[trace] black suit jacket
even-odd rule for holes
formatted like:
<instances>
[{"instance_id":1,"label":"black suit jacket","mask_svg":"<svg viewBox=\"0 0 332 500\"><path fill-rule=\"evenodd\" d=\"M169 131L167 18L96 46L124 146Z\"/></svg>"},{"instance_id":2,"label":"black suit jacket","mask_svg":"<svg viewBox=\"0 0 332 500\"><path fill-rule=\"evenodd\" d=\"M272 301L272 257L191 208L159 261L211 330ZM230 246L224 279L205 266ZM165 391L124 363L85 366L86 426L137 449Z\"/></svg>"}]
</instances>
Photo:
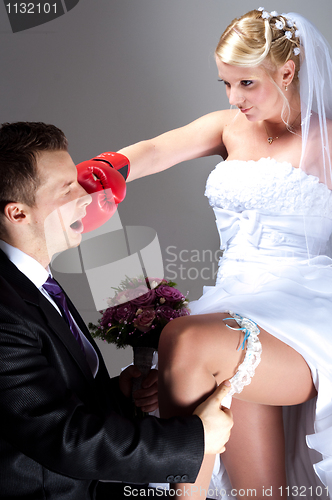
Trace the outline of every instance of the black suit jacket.
<instances>
[{"instance_id":1,"label":"black suit jacket","mask_svg":"<svg viewBox=\"0 0 332 500\"><path fill-rule=\"evenodd\" d=\"M70 309L77 323L94 347L99 357L100 366L95 380L81 350L65 321L32 282L11 263L0 250L0 495L1 499L37 500L41 499L82 500L94 498L97 480L114 480L135 483L181 481L193 482L197 476L203 455L204 444L203 425L197 416L165 420L149 417L137 422L129 420L125 413L131 404L120 392L117 378L110 379L98 348L77 311L68 298Z\"/></svg>"}]
</instances>

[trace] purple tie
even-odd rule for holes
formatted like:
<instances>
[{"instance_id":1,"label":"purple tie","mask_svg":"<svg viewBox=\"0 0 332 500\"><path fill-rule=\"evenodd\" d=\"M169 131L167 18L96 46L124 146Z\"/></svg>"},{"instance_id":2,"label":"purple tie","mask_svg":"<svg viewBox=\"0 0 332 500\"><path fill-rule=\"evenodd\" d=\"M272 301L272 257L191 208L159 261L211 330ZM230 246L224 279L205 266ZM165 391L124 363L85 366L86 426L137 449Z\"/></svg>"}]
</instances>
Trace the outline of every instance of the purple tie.
<instances>
[{"instance_id":1,"label":"purple tie","mask_svg":"<svg viewBox=\"0 0 332 500\"><path fill-rule=\"evenodd\" d=\"M69 326L72 333L79 344L84 354L85 353L83 344L78 330L70 314L64 292L55 280L51 276L50 275L45 283L44 283L43 287L54 300L60 309L62 313L64 318Z\"/></svg>"}]
</instances>

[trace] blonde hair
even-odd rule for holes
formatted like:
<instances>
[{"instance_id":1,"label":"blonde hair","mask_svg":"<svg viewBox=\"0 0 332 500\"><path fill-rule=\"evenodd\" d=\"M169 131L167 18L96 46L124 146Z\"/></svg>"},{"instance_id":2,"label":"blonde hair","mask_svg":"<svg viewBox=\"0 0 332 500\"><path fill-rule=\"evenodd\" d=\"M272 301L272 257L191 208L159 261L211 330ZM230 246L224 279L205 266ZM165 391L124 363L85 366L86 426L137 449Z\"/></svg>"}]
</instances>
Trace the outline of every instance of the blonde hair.
<instances>
[{"instance_id":1,"label":"blonde hair","mask_svg":"<svg viewBox=\"0 0 332 500\"><path fill-rule=\"evenodd\" d=\"M296 26L290 20L275 12L269 13L258 10L253 10L239 18L234 19L221 36L215 52L216 56L223 62L232 65L246 67L250 67L262 65L267 69L269 73L283 66L287 61L291 60L295 63L294 83L298 83L298 74L300 67L300 41ZM298 49L296 55L294 52L295 47Z\"/></svg>"}]
</instances>

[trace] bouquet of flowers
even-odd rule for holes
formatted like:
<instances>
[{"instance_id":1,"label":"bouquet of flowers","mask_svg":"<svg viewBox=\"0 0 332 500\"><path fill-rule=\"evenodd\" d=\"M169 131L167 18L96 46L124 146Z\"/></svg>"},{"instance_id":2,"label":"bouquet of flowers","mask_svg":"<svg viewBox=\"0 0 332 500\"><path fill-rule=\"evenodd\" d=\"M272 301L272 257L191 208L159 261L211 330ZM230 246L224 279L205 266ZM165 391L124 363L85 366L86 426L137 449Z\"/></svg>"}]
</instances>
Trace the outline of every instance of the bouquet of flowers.
<instances>
[{"instance_id":1,"label":"bouquet of flowers","mask_svg":"<svg viewBox=\"0 0 332 500\"><path fill-rule=\"evenodd\" d=\"M185 296L175 288L175 283L164 279L138 278L131 279L127 277L116 290L114 297L108 300L109 307L103 311L97 325L90 323L89 326L92 336L113 344L120 348L132 345L134 353L134 363L139 369L142 376L133 380L133 392L141 387L142 380L149 372L153 363L153 354L158 348L159 338L162 330L167 323L173 319L182 316L189 315L188 303Z\"/></svg>"},{"instance_id":2,"label":"bouquet of flowers","mask_svg":"<svg viewBox=\"0 0 332 500\"><path fill-rule=\"evenodd\" d=\"M180 291L175 288L176 283L162 279L155 279L140 277L135 279L126 278L116 290L114 297L108 300L109 307L103 311L97 325L90 323L89 327L93 336L109 343L114 343L119 349L127 346L138 347L149 347L157 351L160 334L165 325L174 318L190 314L186 298Z\"/></svg>"}]
</instances>

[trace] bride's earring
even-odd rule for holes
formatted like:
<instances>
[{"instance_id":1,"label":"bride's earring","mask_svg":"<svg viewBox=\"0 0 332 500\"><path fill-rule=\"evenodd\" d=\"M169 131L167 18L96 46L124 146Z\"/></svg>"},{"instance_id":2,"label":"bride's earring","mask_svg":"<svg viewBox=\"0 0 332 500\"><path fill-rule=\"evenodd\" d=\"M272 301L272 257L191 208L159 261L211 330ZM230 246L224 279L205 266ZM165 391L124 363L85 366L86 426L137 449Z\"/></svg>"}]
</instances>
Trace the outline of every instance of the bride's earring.
<instances>
[{"instance_id":1,"label":"bride's earring","mask_svg":"<svg viewBox=\"0 0 332 500\"><path fill-rule=\"evenodd\" d=\"M286 84L285 89L285 91L288 91L288 86Z\"/></svg>"}]
</instances>

